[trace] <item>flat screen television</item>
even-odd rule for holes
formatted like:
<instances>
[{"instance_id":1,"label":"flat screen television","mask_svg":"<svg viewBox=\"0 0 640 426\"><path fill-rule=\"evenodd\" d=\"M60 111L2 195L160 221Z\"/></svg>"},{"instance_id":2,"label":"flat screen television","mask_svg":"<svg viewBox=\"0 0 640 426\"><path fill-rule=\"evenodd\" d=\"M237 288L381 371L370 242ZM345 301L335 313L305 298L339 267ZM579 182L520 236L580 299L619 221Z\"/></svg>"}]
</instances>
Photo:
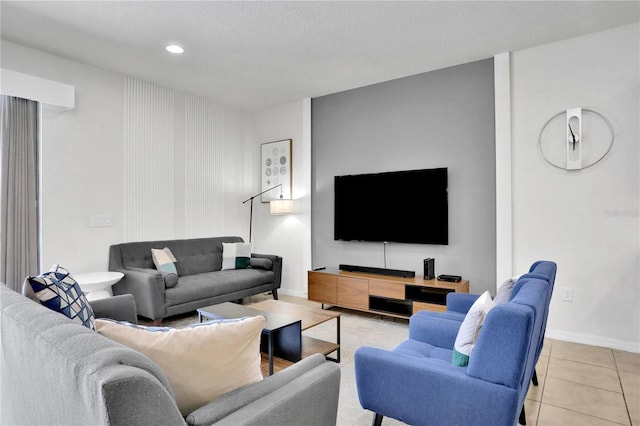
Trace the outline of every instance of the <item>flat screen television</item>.
<instances>
[{"instance_id":1,"label":"flat screen television","mask_svg":"<svg viewBox=\"0 0 640 426\"><path fill-rule=\"evenodd\" d=\"M334 180L335 201L334 208L334 240L385 242L448 245L448 189L447 168L428 169L336 176Z\"/></svg>"}]
</instances>

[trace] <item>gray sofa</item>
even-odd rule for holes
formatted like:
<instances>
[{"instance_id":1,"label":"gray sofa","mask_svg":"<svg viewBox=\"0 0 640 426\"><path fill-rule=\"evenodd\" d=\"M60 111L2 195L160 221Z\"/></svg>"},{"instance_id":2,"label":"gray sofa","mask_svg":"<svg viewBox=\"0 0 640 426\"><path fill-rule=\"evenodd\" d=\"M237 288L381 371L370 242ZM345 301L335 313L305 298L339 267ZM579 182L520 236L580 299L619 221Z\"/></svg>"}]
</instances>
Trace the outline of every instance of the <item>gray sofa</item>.
<instances>
[{"instance_id":1,"label":"gray sofa","mask_svg":"<svg viewBox=\"0 0 640 426\"><path fill-rule=\"evenodd\" d=\"M124 243L110 246L109 255L109 270L124 273L124 278L112 287L114 294L132 294L135 299L139 315L157 321L169 316L190 312L205 306L241 299L245 297L265 292L272 292L274 299L277 299L277 291L281 283L282 258L275 255L252 254L252 260L267 259L271 260L271 269L253 268L221 271L222 261L223 243L234 243L243 242L242 238L230 236L208 238ZM176 258L179 277L177 285L170 287L166 286L162 274L156 270L151 254L151 248L162 249L167 246Z\"/></svg>"},{"instance_id":2,"label":"gray sofa","mask_svg":"<svg viewBox=\"0 0 640 426\"><path fill-rule=\"evenodd\" d=\"M170 385L158 366L143 354L113 341L19 294L0 284L1 322L2 326L0 368L0 424L5 425L198 425L335 425L336 421L340 376L340 368L317 353L259 382L235 390L183 417L177 407ZM136 319L135 305L131 295L92 301L94 312L126 319Z\"/></svg>"}]
</instances>

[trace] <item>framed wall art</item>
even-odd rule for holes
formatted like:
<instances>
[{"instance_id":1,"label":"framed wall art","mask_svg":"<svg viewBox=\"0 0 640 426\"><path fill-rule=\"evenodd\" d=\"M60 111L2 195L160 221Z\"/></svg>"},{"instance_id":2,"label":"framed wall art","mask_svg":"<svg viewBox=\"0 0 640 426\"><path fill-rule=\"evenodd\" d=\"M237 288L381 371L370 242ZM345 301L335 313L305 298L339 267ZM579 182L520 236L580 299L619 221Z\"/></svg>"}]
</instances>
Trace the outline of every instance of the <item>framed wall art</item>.
<instances>
[{"instance_id":1,"label":"framed wall art","mask_svg":"<svg viewBox=\"0 0 640 426\"><path fill-rule=\"evenodd\" d=\"M261 144L261 191L267 191L261 195L261 201L264 203L279 199L281 194L283 199L292 199L292 139L287 139L278 141ZM281 187L269 191L267 190L281 184Z\"/></svg>"}]
</instances>

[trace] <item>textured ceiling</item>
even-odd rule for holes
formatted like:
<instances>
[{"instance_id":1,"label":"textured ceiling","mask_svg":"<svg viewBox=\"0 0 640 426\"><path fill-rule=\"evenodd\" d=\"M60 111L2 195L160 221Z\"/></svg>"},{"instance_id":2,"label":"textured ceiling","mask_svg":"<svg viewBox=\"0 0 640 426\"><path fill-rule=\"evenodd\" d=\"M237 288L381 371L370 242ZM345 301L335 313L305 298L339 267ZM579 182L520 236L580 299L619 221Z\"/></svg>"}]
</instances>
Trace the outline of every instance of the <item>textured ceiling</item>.
<instances>
[{"instance_id":1,"label":"textured ceiling","mask_svg":"<svg viewBox=\"0 0 640 426\"><path fill-rule=\"evenodd\" d=\"M249 110L253 110L332 93L489 57L502 52L518 50L640 21L640 2L588 1L503 1L323 2L121 1L0 1L0 7L2 38L61 56L141 78L181 90L209 97L223 104ZM186 48L183 55L175 56L163 51L167 42L177 42Z\"/></svg>"}]
</instances>

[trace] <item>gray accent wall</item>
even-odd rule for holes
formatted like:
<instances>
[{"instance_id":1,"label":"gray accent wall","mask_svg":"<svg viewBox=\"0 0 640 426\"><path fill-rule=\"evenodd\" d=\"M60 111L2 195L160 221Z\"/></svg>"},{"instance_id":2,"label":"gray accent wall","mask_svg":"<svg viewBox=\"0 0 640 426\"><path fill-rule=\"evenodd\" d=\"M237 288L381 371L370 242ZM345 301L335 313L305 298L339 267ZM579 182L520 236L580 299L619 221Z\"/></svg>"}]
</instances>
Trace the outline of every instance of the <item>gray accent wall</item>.
<instances>
[{"instance_id":1,"label":"gray accent wall","mask_svg":"<svg viewBox=\"0 0 640 426\"><path fill-rule=\"evenodd\" d=\"M496 281L496 211L494 87L494 66L491 58L312 99L312 267L336 268L341 264L411 270L421 277L424 257L435 257L435 274L454 274L470 280L471 291L477 293L488 290L495 295ZM448 167L449 221L449 245L436 245L343 241L335 241L333 237L334 209L334 176L339 175L433 168ZM415 197L408 200L394 198L394 193L380 193L379 203L394 203L398 209L429 209L429 199L416 187Z\"/></svg>"}]
</instances>

